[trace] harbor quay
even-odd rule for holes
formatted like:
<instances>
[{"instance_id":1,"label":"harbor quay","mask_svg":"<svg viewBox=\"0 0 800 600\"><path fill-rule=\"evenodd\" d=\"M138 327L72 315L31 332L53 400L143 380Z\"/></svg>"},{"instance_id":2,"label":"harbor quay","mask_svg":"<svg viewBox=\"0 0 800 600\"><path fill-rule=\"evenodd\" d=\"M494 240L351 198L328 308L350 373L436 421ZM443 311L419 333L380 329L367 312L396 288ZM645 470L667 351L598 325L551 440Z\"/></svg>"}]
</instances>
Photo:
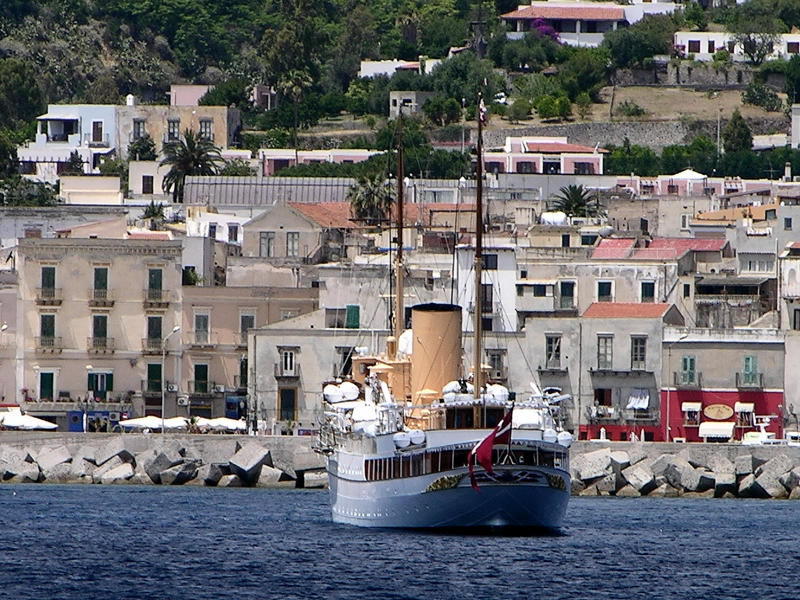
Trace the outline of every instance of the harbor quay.
<instances>
[{"instance_id":1,"label":"harbor quay","mask_svg":"<svg viewBox=\"0 0 800 600\"><path fill-rule=\"evenodd\" d=\"M316 488L328 486L323 457L312 450L315 438L308 436L269 436L137 433L113 434L58 432L2 431L0 435L0 479L4 483L76 483L158 485L181 485ZM732 497L800 499L800 446L697 443L578 441L570 449L573 496Z\"/></svg>"}]
</instances>

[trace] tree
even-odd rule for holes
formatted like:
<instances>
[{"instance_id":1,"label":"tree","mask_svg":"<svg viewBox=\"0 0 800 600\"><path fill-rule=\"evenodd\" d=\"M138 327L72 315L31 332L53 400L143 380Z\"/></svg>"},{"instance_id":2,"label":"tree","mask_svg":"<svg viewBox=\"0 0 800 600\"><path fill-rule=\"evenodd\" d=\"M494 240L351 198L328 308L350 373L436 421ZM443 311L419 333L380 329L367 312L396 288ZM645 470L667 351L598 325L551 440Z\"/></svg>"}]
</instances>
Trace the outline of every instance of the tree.
<instances>
[{"instance_id":1,"label":"tree","mask_svg":"<svg viewBox=\"0 0 800 600\"><path fill-rule=\"evenodd\" d=\"M294 141L294 147L297 148L297 139L298 117L299 105L306 91L313 84L310 74L303 70L295 69L290 71L278 81L278 88L282 93L293 101L294 115L293 133Z\"/></svg>"},{"instance_id":2,"label":"tree","mask_svg":"<svg viewBox=\"0 0 800 600\"><path fill-rule=\"evenodd\" d=\"M614 65L620 67L628 67L642 64L644 59L659 54L668 54L673 41L674 33L680 28L676 19L668 15L645 15L640 21L630 27L618 29L605 34L602 46L607 48Z\"/></svg>"},{"instance_id":3,"label":"tree","mask_svg":"<svg viewBox=\"0 0 800 600\"><path fill-rule=\"evenodd\" d=\"M578 95L575 101L577 111L579 116L581 120L585 120L591 113L592 109L592 101L588 93L584 92Z\"/></svg>"},{"instance_id":4,"label":"tree","mask_svg":"<svg viewBox=\"0 0 800 600\"><path fill-rule=\"evenodd\" d=\"M30 64L20 60L10 59L0 59L0 127L15 129L33 119L44 111L45 105L43 92L39 85L39 78Z\"/></svg>"},{"instance_id":5,"label":"tree","mask_svg":"<svg viewBox=\"0 0 800 600\"><path fill-rule=\"evenodd\" d=\"M508 113L509 118L512 122L516 122L530 118L531 106L530 102L523 98L519 98L513 102Z\"/></svg>"},{"instance_id":6,"label":"tree","mask_svg":"<svg viewBox=\"0 0 800 600\"><path fill-rule=\"evenodd\" d=\"M11 177L17 174L18 170L18 158L15 145L10 132L0 129L0 180Z\"/></svg>"},{"instance_id":7,"label":"tree","mask_svg":"<svg viewBox=\"0 0 800 600\"><path fill-rule=\"evenodd\" d=\"M683 16L687 24L693 26L693 28L700 31L704 31L708 25L708 17L700 4L696 2L691 2L686 4L683 12Z\"/></svg>"},{"instance_id":8,"label":"tree","mask_svg":"<svg viewBox=\"0 0 800 600\"><path fill-rule=\"evenodd\" d=\"M68 159L61 173L63 175L84 175L84 162L77 150L73 150L70 154Z\"/></svg>"},{"instance_id":9,"label":"tree","mask_svg":"<svg viewBox=\"0 0 800 600\"><path fill-rule=\"evenodd\" d=\"M734 34L733 39L737 45L740 45L744 54L748 57L752 65L757 66L761 65L767 56L771 53L774 46L778 41L779 37L776 33L754 32L742 32Z\"/></svg>"},{"instance_id":10,"label":"tree","mask_svg":"<svg viewBox=\"0 0 800 600\"><path fill-rule=\"evenodd\" d=\"M609 153L604 162L606 174L621 174L628 175L632 173L642 176L654 176L660 174L660 162L658 157L652 149L645 147L631 144L629 139L625 138L621 146L615 146L611 145L608 147Z\"/></svg>"},{"instance_id":11,"label":"tree","mask_svg":"<svg viewBox=\"0 0 800 600\"><path fill-rule=\"evenodd\" d=\"M256 170L251 166L249 162L243 159L233 159L229 161L226 161L219 174L225 176L252 176L256 175Z\"/></svg>"},{"instance_id":12,"label":"tree","mask_svg":"<svg viewBox=\"0 0 800 600\"><path fill-rule=\"evenodd\" d=\"M158 219L163 220L165 216L164 211L164 207L162 203L156 204L154 200L151 200L151 202L145 209L142 215L144 219Z\"/></svg>"},{"instance_id":13,"label":"tree","mask_svg":"<svg viewBox=\"0 0 800 600\"><path fill-rule=\"evenodd\" d=\"M583 185L576 185L572 184L560 188L558 195L554 196L553 208L571 216L588 217L599 216L603 209L595 192L585 188Z\"/></svg>"},{"instance_id":14,"label":"tree","mask_svg":"<svg viewBox=\"0 0 800 600\"><path fill-rule=\"evenodd\" d=\"M128 147L128 160L147 161L152 161L156 160L157 156L155 144L149 134L145 134L145 135L134 140Z\"/></svg>"},{"instance_id":15,"label":"tree","mask_svg":"<svg viewBox=\"0 0 800 600\"><path fill-rule=\"evenodd\" d=\"M0 181L0 205L7 206L52 206L56 205L56 193L54 188L51 184L35 182L16 175Z\"/></svg>"},{"instance_id":16,"label":"tree","mask_svg":"<svg viewBox=\"0 0 800 600\"><path fill-rule=\"evenodd\" d=\"M787 94L787 103L790 104L796 103L800 97L800 56L795 54L791 58L786 65L785 74L785 91Z\"/></svg>"},{"instance_id":17,"label":"tree","mask_svg":"<svg viewBox=\"0 0 800 600\"><path fill-rule=\"evenodd\" d=\"M537 112L540 118L544 120L559 117L557 98L556 98L548 94L539 98L535 106Z\"/></svg>"},{"instance_id":18,"label":"tree","mask_svg":"<svg viewBox=\"0 0 800 600\"><path fill-rule=\"evenodd\" d=\"M252 88L244 78L240 77L232 77L216 85L210 89L199 99L198 104L204 106L233 106L243 111L249 110L252 106L250 99L250 93Z\"/></svg>"},{"instance_id":19,"label":"tree","mask_svg":"<svg viewBox=\"0 0 800 600\"><path fill-rule=\"evenodd\" d=\"M726 153L742 151L752 151L753 140L751 131L738 109L736 109L731 118L722 131L723 146Z\"/></svg>"},{"instance_id":20,"label":"tree","mask_svg":"<svg viewBox=\"0 0 800 600\"><path fill-rule=\"evenodd\" d=\"M219 166L222 161L219 148L206 138L187 129L181 139L165 144L163 148L164 157L159 166L169 166L170 169L164 178L162 185L163 192L172 193L174 202L182 202L186 175L213 175L217 173Z\"/></svg>"},{"instance_id":21,"label":"tree","mask_svg":"<svg viewBox=\"0 0 800 600\"><path fill-rule=\"evenodd\" d=\"M381 174L376 175L359 177L355 185L351 187L347 197L351 208L351 213L356 220L362 221L369 225L378 225L387 220L394 200L394 191L391 185Z\"/></svg>"}]
</instances>

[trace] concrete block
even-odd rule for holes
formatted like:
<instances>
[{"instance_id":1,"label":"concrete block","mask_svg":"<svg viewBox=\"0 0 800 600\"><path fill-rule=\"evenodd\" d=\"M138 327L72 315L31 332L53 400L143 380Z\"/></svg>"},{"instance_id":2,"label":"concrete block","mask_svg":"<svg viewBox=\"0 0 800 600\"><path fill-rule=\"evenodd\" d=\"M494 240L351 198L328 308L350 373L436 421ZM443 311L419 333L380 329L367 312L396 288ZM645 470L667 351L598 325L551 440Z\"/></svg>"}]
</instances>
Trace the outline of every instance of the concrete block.
<instances>
[{"instance_id":1,"label":"concrete block","mask_svg":"<svg viewBox=\"0 0 800 600\"><path fill-rule=\"evenodd\" d=\"M323 489L328 488L329 484L327 471L323 470L324 471L305 471L303 474L303 487L310 489Z\"/></svg>"},{"instance_id":2,"label":"concrete block","mask_svg":"<svg viewBox=\"0 0 800 600\"><path fill-rule=\"evenodd\" d=\"M624 451L612 451L610 455L610 465L613 472L617 473L621 473L622 470L630 466L630 459L628 453Z\"/></svg>"},{"instance_id":3,"label":"concrete block","mask_svg":"<svg viewBox=\"0 0 800 600\"><path fill-rule=\"evenodd\" d=\"M295 480L289 477L277 468L266 466L262 466L259 477L255 485L262 488L295 488L297 485ZM321 487L321 485L312 485L312 487ZM325 482L327 485L327 477ZM307 475L309 472L305 472Z\"/></svg>"},{"instance_id":4,"label":"concrete block","mask_svg":"<svg viewBox=\"0 0 800 600\"><path fill-rule=\"evenodd\" d=\"M781 482L787 490L794 490L800 483L800 466L796 466L787 473L780 478Z\"/></svg>"},{"instance_id":5,"label":"concrete block","mask_svg":"<svg viewBox=\"0 0 800 600\"><path fill-rule=\"evenodd\" d=\"M95 465L97 464L96 459L97 448L92 445L87 444L82 446L73 454L73 462L77 461L81 459L91 462Z\"/></svg>"},{"instance_id":6,"label":"concrete block","mask_svg":"<svg viewBox=\"0 0 800 600\"><path fill-rule=\"evenodd\" d=\"M675 456L665 470L664 475L668 483L673 487L680 490L693 491L698 491L700 480L699 474L691 464L682 457Z\"/></svg>"},{"instance_id":7,"label":"concrete block","mask_svg":"<svg viewBox=\"0 0 800 600\"><path fill-rule=\"evenodd\" d=\"M781 483L781 478L789 473L792 468L792 462L784 453L776 456L757 468L758 476L757 474L755 482L770 498L787 498L789 490Z\"/></svg>"},{"instance_id":8,"label":"concrete block","mask_svg":"<svg viewBox=\"0 0 800 600\"><path fill-rule=\"evenodd\" d=\"M639 463L647 459L648 455L643 444L633 444L628 450L630 465L634 465Z\"/></svg>"},{"instance_id":9,"label":"concrete block","mask_svg":"<svg viewBox=\"0 0 800 600\"><path fill-rule=\"evenodd\" d=\"M701 493L715 489L715 483L714 474L703 467L695 467L695 471L698 477L698 483L695 491Z\"/></svg>"},{"instance_id":10,"label":"concrete block","mask_svg":"<svg viewBox=\"0 0 800 600\"><path fill-rule=\"evenodd\" d=\"M6 462L3 478L8 481L13 483L34 482L39 482L41 475L40 470L37 464L22 460L18 456L14 456L11 461Z\"/></svg>"},{"instance_id":11,"label":"concrete block","mask_svg":"<svg viewBox=\"0 0 800 600\"><path fill-rule=\"evenodd\" d=\"M176 440L168 438L162 442L157 444L154 449L157 454L164 454L172 463L172 465L176 465L183 460L186 451L183 444Z\"/></svg>"},{"instance_id":12,"label":"concrete block","mask_svg":"<svg viewBox=\"0 0 800 600\"><path fill-rule=\"evenodd\" d=\"M129 484L134 485L152 485L152 482L146 472L142 471L138 471L134 468L134 473L132 477L128 481Z\"/></svg>"},{"instance_id":13,"label":"concrete block","mask_svg":"<svg viewBox=\"0 0 800 600\"><path fill-rule=\"evenodd\" d=\"M647 495L657 487L652 471L645 464L640 462L623 470L622 475L625 481L641 495Z\"/></svg>"},{"instance_id":14,"label":"concrete block","mask_svg":"<svg viewBox=\"0 0 800 600\"><path fill-rule=\"evenodd\" d=\"M709 488L709 490L693 492L686 492L681 496L689 498L714 498L714 490Z\"/></svg>"},{"instance_id":15,"label":"concrete block","mask_svg":"<svg viewBox=\"0 0 800 600\"><path fill-rule=\"evenodd\" d=\"M770 477L776 478L790 471L794 465L791 459L790 459L784 454L779 454L757 467L754 472L757 478L766 475Z\"/></svg>"},{"instance_id":16,"label":"concrete block","mask_svg":"<svg viewBox=\"0 0 800 600\"><path fill-rule=\"evenodd\" d=\"M68 463L72 461L72 456L68 448L64 445L60 445L55 448L45 450L39 453L37 460L39 466L43 473L50 470L57 465L64 463Z\"/></svg>"},{"instance_id":17,"label":"concrete block","mask_svg":"<svg viewBox=\"0 0 800 600\"><path fill-rule=\"evenodd\" d=\"M112 438L96 451L95 461L98 466L102 466L108 461L117 456L123 462L131 462L135 459L133 455L125 446L124 436L118 436Z\"/></svg>"},{"instance_id":18,"label":"concrete block","mask_svg":"<svg viewBox=\"0 0 800 600\"><path fill-rule=\"evenodd\" d=\"M716 474L727 473L735 474L736 470L734 463L725 456L718 452L714 452L707 462L710 470Z\"/></svg>"},{"instance_id":19,"label":"concrete block","mask_svg":"<svg viewBox=\"0 0 800 600\"><path fill-rule=\"evenodd\" d=\"M605 477L608 473L611 462L611 452L609 448L603 448L577 457L574 466L580 478L585 481Z\"/></svg>"},{"instance_id":20,"label":"concrete block","mask_svg":"<svg viewBox=\"0 0 800 600\"><path fill-rule=\"evenodd\" d=\"M754 474L751 473L747 475L740 481L737 494L739 497L756 498L769 498L769 493L759 485Z\"/></svg>"},{"instance_id":21,"label":"concrete block","mask_svg":"<svg viewBox=\"0 0 800 600\"><path fill-rule=\"evenodd\" d=\"M113 484L126 483L133 477L134 473L132 465L129 463L125 462L107 471L101 476L100 481L103 484Z\"/></svg>"},{"instance_id":22,"label":"concrete block","mask_svg":"<svg viewBox=\"0 0 800 600\"><path fill-rule=\"evenodd\" d=\"M154 457L146 461L144 465L144 470L153 482L157 484L161 484L161 473L183 462L183 457L174 452L165 452L161 451Z\"/></svg>"},{"instance_id":23,"label":"concrete block","mask_svg":"<svg viewBox=\"0 0 800 600\"><path fill-rule=\"evenodd\" d=\"M270 451L259 443L255 442L250 442L243 446L229 461L231 472L239 476L244 482L253 483L258 479L261 467L269 460L271 463Z\"/></svg>"},{"instance_id":24,"label":"concrete block","mask_svg":"<svg viewBox=\"0 0 800 600\"><path fill-rule=\"evenodd\" d=\"M616 496L619 497L640 497L642 494L638 491L631 485L624 485L621 489L617 491Z\"/></svg>"},{"instance_id":25,"label":"concrete block","mask_svg":"<svg viewBox=\"0 0 800 600\"><path fill-rule=\"evenodd\" d=\"M789 495L789 499L792 500L796 500L800 499L800 486L795 486L797 487L794 487Z\"/></svg>"},{"instance_id":26,"label":"concrete block","mask_svg":"<svg viewBox=\"0 0 800 600\"><path fill-rule=\"evenodd\" d=\"M737 494L738 488L735 474L732 472L713 472L715 497L724 497L726 493L733 495Z\"/></svg>"},{"instance_id":27,"label":"concrete block","mask_svg":"<svg viewBox=\"0 0 800 600\"><path fill-rule=\"evenodd\" d=\"M123 460L117 455L104 462L104 463L93 470L91 474L93 483L101 483L103 475L109 471L123 464Z\"/></svg>"},{"instance_id":28,"label":"concrete block","mask_svg":"<svg viewBox=\"0 0 800 600\"><path fill-rule=\"evenodd\" d=\"M659 476L664 475L667 468L674 460L674 455L666 454L662 454L652 461L650 465L650 469L655 477Z\"/></svg>"},{"instance_id":29,"label":"concrete block","mask_svg":"<svg viewBox=\"0 0 800 600\"><path fill-rule=\"evenodd\" d=\"M166 469L160 473L160 481L162 485L181 485L191 479L194 478L197 472L197 464L192 461L187 461Z\"/></svg>"},{"instance_id":30,"label":"concrete block","mask_svg":"<svg viewBox=\"0 0 800 600\"><path fill-rule=\"evenodd\" d=\"M96 465L82 458L74 458L70 464L72 473L75 479L79 479L85 476L91 476L92 472L96 469Z\"/></svg>"},{"instance_id":31,"label":"concrete block","mask_svg":"<svg viewBox=\"0 0 800 600\"><path fill-rule=\"evenodd\" d=\"M672 497L672 498L680 496L679 490L673 487L668 483L665 482L648 494L648 496L653 497L659 497L663 498Z\"/></svg>"},{"instance_id":32,"label":"concrete block","mask_svg":"<svg viewBox=\"0 0 800 600\"><path fill-rule=\"evenodd\" d=\"M598 496L600 495L597 488L596 484L592 484L587 487L578 494L581 496Z\"/></svg>"},{"instance_id":33,"label":"concrete block","mask_svg":"<svg viewBox=\"0 0 800 600\"><path fill-rule=\"evenodd\" d=\"M216 486L223 475L227 474L227 462L223 465L214 463L210 464L206 464L199 467L196 479L202 481L205 485L212 486Z\"/></svg>"},{"instance_id":34,"label":"concrete block","mask_svg":"<svg viewBox=\"0 0 800 600\"><path fill-rule=\"evenodd\" d=\"M224 475L218 482L217 487L241 487L242 483L241 479L235 474L228 475Z\"/></svg>"},{"instance_id":35,"label":"concrete block","mask_svg":"<svg viewBox=\"0 0 800 600\"><path fill-rule=\"evenodd\" d=\"M72 466L70 462L62 462L42 470L43 481L49 483L70 483L75 477L72 470Z\"/></svg>"},{"instance_id":36,"label":"concrete block","mask_svg":"<svg viewBox=\"0 0 800 600\"><path fill-rule=\"evenodd\" d=\"M611 494L616 493L618 488L617 481L617 476L615 473L611 473L596 482L595 486L599 493L606 493Z\"/></svg>"},{"instance_id":37,"label":"concrete block","mask_svg":"<svg viewBox=\"0 0 800 600\"><path fill-rule=\"evenodd\" d=\"M571 488L570 492L572 496L578 496L587 486L579 478L573 477L571 479Z\"/></svg>"}]
</instances>

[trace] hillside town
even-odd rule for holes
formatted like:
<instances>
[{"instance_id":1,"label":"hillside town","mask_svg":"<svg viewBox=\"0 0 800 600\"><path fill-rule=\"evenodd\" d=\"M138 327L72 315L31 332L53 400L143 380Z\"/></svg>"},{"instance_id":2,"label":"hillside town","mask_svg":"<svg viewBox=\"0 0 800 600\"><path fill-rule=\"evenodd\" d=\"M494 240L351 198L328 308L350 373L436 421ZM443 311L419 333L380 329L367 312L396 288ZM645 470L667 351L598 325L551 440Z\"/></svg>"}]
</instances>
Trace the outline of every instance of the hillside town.
<instances>
[{"instance_id":1,"label":"hillside town","mask_svg":"<svg viewBox=\"0 0 800 600\"><path fill-rule=\"evenodd\" d=\"M363 218L355 204L367 183L356 177L285 176L282 170L305 166L361 164L381 155L375 148L298 146L295 114L295 145L242 148L242 114L237 107L200 102L214 85L172 84L167 105L144 101L130 93L119 104L53 103L35 118L35 133L14 148L21 178L58 187L54 206L0 205L0 391L3 405L52 422L64 431L115 431L120 420L140 416L242 419L253 434L314 435L318 429L323 385L350 375L354 357L381 352L392 332L395 207L376 218ZM792 367L800 325L800 182L788 161L757 179L703 171L690 163L671 173L607 174L610 142L600 127L540 132L506 126L493 114L483 139L483 154L476 154L477 131L463 120L459 112L461 141L439 142L439 149L469 153L471 163L461 177L435 178L411 165L400 182L389 172L379 185L404 199L405 326L409 326L412 305L438 301L461 306L467 357L472 352L473 264L477 161L481 161L485 233L481 297L485 366L489 379L519 392L555 389L565 394L564 425L578 439L709 442L786 436L800 430L799 375ZM607 34L633 25L649 15L669 15L683 6L671 3L551 2L536 2L500 16L512 41L549 27L563 44L597 48ZM738 89L752 82L752 71L738 70L754 51L734 33L692 30L674 33L675 55L700 63L719 60L723 50ZM177 142L211 147L219 160L243 165L247 174L176 174L165 155ZM364 80L405 71L423 75L449 59L362 60L359 75ZM390 120L421 114L435 93L422 90L391 90L387 110ZM791 127L751 141L752 150L800 146L800 105L790 104ZM691 76L679 60L658 57L644 71L656 84L673 85ZM786 59L798 53L799 33L771 34L768 56ZM270 86L256 85L249 100L268 111L291 98ZM109 174L104 164L124 160L125 173ZM723 155L718 114L716 156Z\"/></svg>"}]
</instances>

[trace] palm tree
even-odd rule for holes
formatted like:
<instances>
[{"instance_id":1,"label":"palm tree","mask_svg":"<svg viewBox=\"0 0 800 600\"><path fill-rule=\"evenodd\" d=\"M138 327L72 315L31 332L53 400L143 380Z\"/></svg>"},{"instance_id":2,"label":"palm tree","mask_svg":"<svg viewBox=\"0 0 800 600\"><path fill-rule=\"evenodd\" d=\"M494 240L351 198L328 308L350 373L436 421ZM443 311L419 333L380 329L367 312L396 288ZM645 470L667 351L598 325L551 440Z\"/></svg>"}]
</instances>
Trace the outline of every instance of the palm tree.
<instances>
[{"instance_id":1,"label":"palm tree","mask_svg":"<svg viewBox=\"0 0 800 600\"><path fill-rule=\"evenodd\" d=\"M347 198L350 204L353 217L370 225L378 225L388 218L394 199L394 191L391 185L380 175L363 176L358 179L357 183L350 188Z\"/></svg>"},{"instance_id":2,"label":"palm tree","mask_svg":"<svg viewBox=\"0 0 800 600\"><path fill-rule=\"evenodd\" d=\"M174 202L182 202L185 178L188 175L212 175L216 174L220 165L224 162L220 154L220 149L203 136L187 129L181 139L166 143L163 148L164 159L160 162L160 166L170 165L170 169L163 180L162 189L166 192L172 192Z\"/></svg>"},{"instance_id":3,"label":"palm tree","mask_svg":"<svg viewBox=\"0 0 800 600\"><path fill-rule=\"evenodd\" d=\"M583 217L589 217L600 216L602 213L602 207L595 192L587 189L582 185L576 185L573 184L559 188L559 194L554 197L554 208L570 216Z\"/></svg>"},{"instance_id":4,"label":"palm tree","mask_svg":"<svg viewBox=\"0 0 800 600\"><path fill-rule=\"evenodd\" d=\"M294 112L294 147L297 148L297 139L298 117L299 104L308 88L310 88L313 82L310 75L306 70L298 69L292 69L278 80L278 88L284 95L292 99Z\"/></svg>"}]
</instances>

